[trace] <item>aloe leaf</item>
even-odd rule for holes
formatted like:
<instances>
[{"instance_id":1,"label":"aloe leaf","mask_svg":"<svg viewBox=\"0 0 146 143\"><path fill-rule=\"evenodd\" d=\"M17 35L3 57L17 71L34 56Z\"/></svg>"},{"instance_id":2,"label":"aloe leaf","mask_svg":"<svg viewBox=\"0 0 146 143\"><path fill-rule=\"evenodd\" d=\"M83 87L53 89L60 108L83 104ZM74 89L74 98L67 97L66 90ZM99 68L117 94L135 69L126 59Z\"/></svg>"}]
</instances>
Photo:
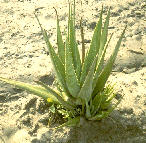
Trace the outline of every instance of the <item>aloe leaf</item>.
<instances>
[{"instance_id":1,"label":"aloe leaf","mask_svg":"<svg viewBox=\"0 0 146 143\"><path fill-rule=\"evenodd\" d=\"M104 28L102 32L102 34L100 40L100 48L98 53L99 57L98 55L97 67L95 75L93 84L93 88L95 88L98 77L101 72L101 71L103 68L104 59L106 51L106 50L108 47L108 45L113 35L112 33L111 35L107 43L107 45L106 43L107 39L108 32L108 28L110 15L110 9L109 9L106 19L105 23L104 24ZM105 47L105 43L106 45Z\"/></svg>"},{"instance_id":2,"label":"aloe leaf","mask_svg":"<svg viewBox=\"0 0 146 143\"><path fill-rule=\"evenodd\" d=\"M52 94L57 98L60 103L68 109L73 110L74 109L72 104L69 104L69 102L64 101L62 97L56 92L49 87L43 83L39 81L36 81L36 82L46 89L46 90Z\"/></svg>"},{"instance_id":3,"label":"aloe leaf","mask_svg":"<svg viewBox=\"0 0 146 143\"><path fill-rule=\"evenodd\" d=\"M66 126L71 127L75 126L80 123L80 116L76 117L67 121L67 122L55 128L56 129L62 128Z\"/></svg>"},{"instance_id":4,"label":"aloe leaf","mask_svg":"<svg viewBox=\"0 0 146 143\"><path fill-rule=\"evenodd\" d=\"M70 17L71 13L70 6L70 1L69 4L69 8L68 21L68 42L69 40L70 36L69 38L70 32Z\"/></svg>"},{"instance_id":5,"label":"aloe leaf","mask_svg":"<svg viewBox=\"0 0 146 143\"><path fill-rule=\"evenodd\" d=\"M96 113L98 114L93 117L89 118L89 120L100 120L107 117L117 106L120 102L120 99L116 104L111 107L106 111L101 111L100 113Z\"/></svg>"},{"instance_id":6,"label":"aloe leaf","mask_svg":"<svg viewBox=\"0 0 146 143\"><path fill-rule=\"evenodd\" d=\"M93 93L94 95L101 91L103 90L101 89L103 89L108 78L112 70L113 64L115 60L119 49L121 44L122 39L124 35L125 31L127 27L128 26L126 26L121 35L117 43L113 53L110 57L108 61L100 75L96 83L96 86Z\"/></svg>"},{"instance_id":7,"label":"aloe leaf","mask_svg":"<svg viewBox=\"0 0 146 143\"><path fill-rule=\"evenodd\" d=\"M116 95L114 92L114 86L112 86L109 84L106 88L104 92L105 92L106 95L107 93L107 98L106 102L111 102L112 100L112 98L113 100Z\"/></svg>"},{"instance_id":8,"label":"aloe leaf","mask_svg":"<svg viewBox=\"0 0 146 143\"><path fill-rule=\"evenodd\" d=\"M94 97L93 102L94 109L91 113L93 117L99 109L101 105L102 100L102 96L99 94L98 94Z\"/></svg>"},{"instance_id":9,"label":"aloe leaf","mask_svg":"<svg viewBox=\"0 0 146 143\"><path fill-rule=\"evenodd\" d=\"M90 108L91 111L94 107L93 105L92 107L93 103L93 98L91 98L89 102Z\"/></svg>"},{"instance_id":10,"label":"aloe leaf","mask_svg":"<svg viewBox=\"0 0 146 143\"><path fill-rule=\"evenodd\" d=\"M85 115L87 119L91 117L90 108L87 101L86 102L86 115Z\"/></svg>"},{"instance_id":11,"label":"aloe leaf","mask_svg":"<svg viewBox=\"0 0 146 143\"><path fill-rule=\"evenodd\" d=\"M69 38L69 44L71 54L72 52L73 62L74 68L76 72L78 79L80 78L81 68L81 63L79 51L77 45L75 31L75 24L74 26L75 22L75 18L74 20L75 16L75 12L73 15L72 12L72 6L71 9L69 23L69 36L68 34Z\"/></svg>"},{"instance_id":12,"label":"aloe leaf","mask_svg":"<svg viewBox=\"0 0 146 143\"><path fill-rule=\"evenodd\" d=\"M81 16L80 25L81 36L82 50L82 65L83 65L85 57L85 49L84 36L84 32L82 22L82 18Z\"/></svg>"},{"instance_id":13,"label":"aloe leaf","mask_svg":"<svg viewBox=\"0 0 146 143\"><path fill-rule=\"evenodd\" d=\"M75 6L75 0L74 1L74 5L73 3L74 9L73 14L74 18L73 16L74 23L73 23L75 27L75 8L76 4Z\"/></svg>"},{"instance_id":14,"label":"aloe leaf","mask_svg":"<svg viewBox=\"0 0 146 143\"><path fill-rule=\"evenodd\" d=\"M109 111L101 111L101 113L99 113L93 117L89 118L89 120L100 120L106 117L111 113L111 111L109 112ZM113 111L113 110L112 110Z\"/></svg>"},{"instance_id":15,"label":"aloe leaf","mask_svg":"<svg viewBox=\"0 0 146 143\"><path fill-rule=\"evenodd\" d=\"M95 88L96 84L98 78L100 73L101 73L103 67L104 59L106 51L106 50L113 35L112 33L110 37L110 38L107 43L107 44L104 49L101 55L102 56L99 56L97 63L97 67L94 77L93 86L93 90Z\"/></svg>"},{"instance_id":16,"label":"aloe leaf","mask_svg":"<svg viewBox=\"0 0 146 143\"><path fill-rule=\"evenodd\" d=\"M45 37L46 41L50 54L51 60L53 64L54 68L56 72L57 78L61 84L65 92L69 93L67 87L65 80L65 68L63 64L58 56L55 52L48 39L47 34L45 31Z\"/></svg>"},{"instance_id":17,"label":"aloe leaf","mask_svg":"<svg viewBox=\"0 0 146 143\"><path fill-rule=\"evenodd\" d=\"M47 100L49 99L47 98L52 99L53 102L58 103L59 103L58 99L56 98L53 92L47 90L43 87L41 86L33 85L26 83L18 81L8 79L0 77L0 80L7 83L12 85L18 88L20 88L24 90L29 91L31 93L41 97L46 100ZM51 90L53 91L52 88Z\"/></svg>"},{"instance_id":18,"label":"aloe leaf","mask_svg":"<svg viewBox=\"0 0 146 143\"><path fill-rule=\"evenodd\" d=\"M101 110L108 110L106 109L110 108L111 104L110 102L104 102L106 103L102 103L100 109Z\"/></svg>"},{"instance_id":19,"label":"aloe leaf","mask_svg":"<svg viewBox=\"0 0 146 143\"><path fill-rule=\"evenodd\" d=\"M64 43L63 42L61 33L59 23L58 14L57 17L57 38L58 52L59 56L62 61L63 64L65 64L65 50Z\"/></svg>"},{"instance_id":20,"label":"aloe leaf","mask_svg":"<svg viewBox=\"0 0 146 143\"><path fill-rule=\"evenodd\" d=\"M110 95L110 99L109 97L108 100L105 102L111 102L113 98L114 99L116 95L116 94L113 93L111 97Z\"/></svg>"},{"instance_id":21,"label":"aloe leaf","mask_svg":"<svg viewBox=\"0 0 146 143\"><path fill-rule=\"evenodd\" d=\"M102 98L100 109L100 110L104 110L109 108L111 104L111 102L107 102L108 96L104 94L101 94Z\"/></svg>"},{"instance_id":22,"label":"aloe leaf","mask_svg":"<svg viewBox=\"0 0 146 143\"><path fill-rule=\"evenodd\" d=\"M55 108L54 104L51 104L53 105L49 107L49 109L51 112L55 114L56 109Z\"/></svg>"},{"instance_id":23,"label":"aloe leaf","mask_svg":"<svg viewBox=\"0 0 146 143\"><path fill-rule=\"evenodd\" d=\"M61 88L61 87L58 82L54 83L53 83L55 87L56 87L59 92L60 96L62 97L64 101L68 101L69 103L69 100L73 100L68 96L67 96L65 92L64 93L62 89Z\"/></svg>"},{"instance_id":24,"label":"aloe leaf","mask_svg":"<svg viewBox=\"0 0 146 143\"><path fill-rule=\"evenodd\" d=\"M70 47L70 51L72 54L74 64L74 68L76 64L75 58L76 60L75 56L75 52L76 48L75 49L76 45L75 32L74 24L72 11L72 7L71 5L71 10L69 22L69 28L70 32L68 36L69 36L69 41L70 45L69 49Z\"/></svg>"},{"instance_id":25,"label":"aloe leaf","mask_svg":"<svg viewBox=\"0 0 146 143\"><path fill-rule=\"evenodd\" d=\"M89 118L89 120L100 120L104 118L108 113L107 111L101 111L103 112L99 113L93 117Z\"/></svg>"},{"instance_id":26,"label":"aloe leaf","mask_svg":"<svg viewBox=\"0 0 146 143\"><path fill-rule=\"evenodd\" d=\"M65 64L66 62L65 67L66 83L69 90L69 91L73 97L77 97L78 94L80 90L80 86L78 80L74 69L73 62L72 54L69 49L68 39L67 41L66 39L66 51L65 55L66 59Z\"/></svg>"},{"instance_id":27,"label":"aloe leaf","mask_svg":"<svg viewBox=\"0 0 146 143\"><path fill-rule=\"evenodd\" d=\"M115 97L115 94L113 92L113 87L110 85L108 85L104 90L104 91L99 94L102 100L101 101L100 110L104 110L109 108L111 104L111 100Z\"/></svg>"},{"instance_id":28,"label":"aloe leaf","mask_svg":"<svg viewBox=\"0 0 146 143\"><path fill-rule=\"evenodd\" d=\"M55 52L55 51L52 46L50 42L49 41L49 40L46 30L43 29L41 25L37 16L35 15L39 24L41 28L42 34L43 32L43 36L49 51L51 59L52 62L56 73L57 78L62 86L62 87L69 97L69 95L70 95L68 90L67 87L65 80L65 68L62 62L58 56Z\"/></svg>"},{"instance_id":29,"label":"aloe leaf","mask_svg":"<svg viewBox=\"0 0 146 143\"><path fill-rule=\"evenodd\" d=\"M102 102L101 109L103 110L109 108L111 105L111 101L115 98L116 94L112 94L112 96L111 96L107 99L106 100L103 104Z\"/></svg>"},{"instance_id":30,"label":"aloe leaf","mask_svg":"<svg viewBox=\"0 0 146 143\"><path fill-rule=\"evenodd\" d=\"M82 85L85 79L89 69L92 64L92 61L93 63L95 57L99 50L100 46L101 31L102 25L102 19L103 7L102 10L100 14L100 18L95 28L91 43L89 51L87 52L83 66L80 80L81 84Z\"/></svg>"},{"instance_id":31,"label":"aloe leaf","mask_svg":"<svg viewBox=\"0 0 146 143\"><path fill-rule=\"evenodd\" d=\"M96 56L93 63L92 62L92 66L91 66L89 71L87 75L84 83L78 95L78 97L79 97L86 103L87 101L88 103L91 97L91 95L93 91L93 86L92 88L93 81L93 77L95 69L98 56Z\"/></svg>"},{"instance_id":32,"label":"aloe leaf","mask_svg":"<svg viewBox=\"0 0 146 143\"><path fill-rule=\"evenodd\" d=\"M99 59L101 54L102 56L102 52L106 43L107 39L108 32L108 28L110 16L110 8L109 10L105 21L103 31L102 29L102 34L100 40L100 44L99 55Z\"/></svg>"}]
</instances>

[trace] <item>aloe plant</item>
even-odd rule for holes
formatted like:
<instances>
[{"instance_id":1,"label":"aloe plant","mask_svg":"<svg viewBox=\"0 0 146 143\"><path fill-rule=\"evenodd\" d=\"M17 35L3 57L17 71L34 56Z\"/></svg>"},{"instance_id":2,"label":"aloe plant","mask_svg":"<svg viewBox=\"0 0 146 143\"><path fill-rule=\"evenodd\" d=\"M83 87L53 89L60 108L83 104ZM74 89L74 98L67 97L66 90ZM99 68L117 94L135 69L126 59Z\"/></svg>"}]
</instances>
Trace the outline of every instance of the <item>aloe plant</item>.
<instances>
[{"instance_id":1,"label":"aloe plant","mask_svg":"<svg viewBox=\"0 0 146 143\"><path fill-rule=\"evenodd\" d=\"M99 20L95 28L93 36L88 50L85 56L85 50L83 29L81 25L82 45L82 57L80 56L78 46L76 39L75 22L75 0L73 6L69 4L68 29L68 31L66 35L66 39L64 44L59 24L59 19L57 14L57 40L58 52L55 51L50 42L45 29L43 29L37 16L35 15L39 24L45 41L49 51L51 60L55 70L56 76L56 84L57 90L53 89L39 81L37 81L37 85L33 85L0 77L0 80L17 87L39 96L43 98L48 102L52 103L51 109L56 104L59 106L58 111L64 115L69 119L66 123L60 126L61 128L65 125L76 125L80 122L80 118L83 117L89 120L100 120L108 116L116 107L120 101L118 101L114 104L112 104L112 101L115 97L114 88L110 85L105 86L111 72L113 64L115 60L123 37L127 26L126 26L121 35L118 41L112 54L105 65L104 61L105 53L112 36L112 34L108 41L108 28L110 16L110 8L108 11L105 21L104 25L102 24L103 6L100 15Z\"/></svg>"}]
</instances>

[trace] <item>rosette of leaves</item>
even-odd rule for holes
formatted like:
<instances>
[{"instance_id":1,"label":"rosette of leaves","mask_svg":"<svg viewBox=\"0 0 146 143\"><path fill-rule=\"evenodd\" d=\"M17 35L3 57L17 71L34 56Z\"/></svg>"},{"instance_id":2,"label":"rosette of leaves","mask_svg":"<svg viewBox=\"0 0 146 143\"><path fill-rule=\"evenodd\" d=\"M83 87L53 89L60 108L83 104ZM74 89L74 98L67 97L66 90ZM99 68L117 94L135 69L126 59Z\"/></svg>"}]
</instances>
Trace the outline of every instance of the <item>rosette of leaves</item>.
<instances>
[{"instance_id":1,"label":"rosette of leaves","mask_svg":"<svg viewBox=\"0 0 146 143\"><path fill-rule=\"evenodd\" d=\"M75 0L73 6L69 4L68 29L65 42L63 40L59 24L59 19L57 14L57 40L58 52L55 51L50 42L45 29L43 29L36 15L35 15L41 28L42 33L45 41L48 48L51 60L55 70L56 76L56 84L57 89L53 89L39 81L37 81L37 85L33 85L0 77L0 80L17 87L25 90L31 93L40 96L48 102L53 104L49 109L53 109L54 105L57 105L59 112L65 116L69 120L61 126L68 125L77 125L82 117L88 120L100 120L106 117L113 111L120 101L118 101L114 104L111 103L115 96L115 94L112 85L105 86L105 85L112 70L112 67L115 60L123 37L126 29L126 26L123 31L114 49L112 54L109 58L105 64L104 59L107 48L112 36L112 34L108 41L108 30L110 14L110 8L108 11L104 24L102 24L103 6L100 15L99 20L95 27L93 36L88 50L85 56L84 36L82 31L83 27L81 25L82 45L82 62L81 60L81 56L79 53L78 45L76 40L75 21Z\"/></svg>"}]
</instances>

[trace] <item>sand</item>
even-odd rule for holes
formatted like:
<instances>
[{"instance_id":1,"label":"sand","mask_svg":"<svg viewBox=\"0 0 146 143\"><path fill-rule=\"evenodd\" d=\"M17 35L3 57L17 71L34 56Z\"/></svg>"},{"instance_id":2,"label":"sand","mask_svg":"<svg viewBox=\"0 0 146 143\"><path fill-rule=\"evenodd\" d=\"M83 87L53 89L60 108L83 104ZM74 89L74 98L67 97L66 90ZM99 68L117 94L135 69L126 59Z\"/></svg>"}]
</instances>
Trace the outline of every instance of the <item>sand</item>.
<instances>
[{"instance_id":1,"label":"sand","mask_svg":"<svg viewBox=\"0 0 146 143\"><path fill-rule=\"evenodd\" d=\"M81 47L81 42L79 26L79 22L81 15L83 18L83 22L85 33L86 48L88 48L96 22L98 21L99 15L102 5L104 6L104 18L109 6L111 6L111 16L109 30L109 35L114 32L107 54L106 59L108 58L115 46L116 42L125 26L127 23L128 27L122 42L121 47L108 82L116 83L117 97L123 94L123 99L116 109L111 114L108 118L98 122L89 122L85 121L84 126L75 128L64 127L63 129L56 130L52 128L60 123L57 121L58 117L54 117L49 111L49 106L41 98L21 90L0 82L0 143L84 143L142 143L146 142L146 137L143 135L146 134L146 89L146 18L145 13L146 5L145 0L87 0L80 4L80 0L76 0L77 36L79 47ZM34 15L34 11L37 14L43 27L47 30L52 45L56 48L56 16L53 7L57 8L62 32L67 28L67 24L68 4L67 0L1 0L0 3L0 76L17 80L33 83L34 80L40 80L51 86L54 79L54 73L47 48L43 39L40 28ZM48 121L49 119L53 121L52 125L48 126Z\"/></svg>"}]
</instances>

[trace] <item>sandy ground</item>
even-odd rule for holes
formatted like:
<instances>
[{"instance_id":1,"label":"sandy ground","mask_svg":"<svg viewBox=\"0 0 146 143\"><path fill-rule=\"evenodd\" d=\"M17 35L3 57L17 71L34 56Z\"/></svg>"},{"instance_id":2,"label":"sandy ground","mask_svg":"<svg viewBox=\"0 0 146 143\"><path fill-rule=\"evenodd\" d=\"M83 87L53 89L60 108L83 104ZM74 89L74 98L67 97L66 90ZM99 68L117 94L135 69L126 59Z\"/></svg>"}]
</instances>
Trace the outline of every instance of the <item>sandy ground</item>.
<instances>
[{"instance_id":1,"label":"sandy ground","mask_svg":"<svg viewBox=\"0 0 146 143\"><path fill-rule=\"evenodd\" d=\"M84 143L142 143L146 142L146 137L143 135L146 134L146 89L146 15L145 17L146 4L145 0L85 0L81 8L80 0L77 0L77 38L80 47L81 45L80 39L79 22L80 18L82 15L84 27L86 47L88 47L96 22L97 22L102 4L104 7L104 17L109 6L111 6L111 17L109 29L109 35L113 32L115 33L108 49L107 58L115 46L117 40L125 25L128 24L128 28L123 41L111 75L108 82L116 83L116 88L118 95L124 95L123 99L116 110L110 115L110 117L99 122L85 123L83 127L79 128L64 128L59 130L55 130L47 126L48 122L48 118L55 121L55 117L51 116L48 105L40 98L0 82L0 143ZM68 5L67 0L0 0L0 76L33 83L33 80L41 80L47 84L51 85L54 79L54 74L52 66L46 46L41 34L40 29L33 13L36 12L43 26L47 31L49 35L51 43L56 47L56 16L53 7L57 9L60 21L62 32L67 26Z\"/></svg>"}]
</instances>

